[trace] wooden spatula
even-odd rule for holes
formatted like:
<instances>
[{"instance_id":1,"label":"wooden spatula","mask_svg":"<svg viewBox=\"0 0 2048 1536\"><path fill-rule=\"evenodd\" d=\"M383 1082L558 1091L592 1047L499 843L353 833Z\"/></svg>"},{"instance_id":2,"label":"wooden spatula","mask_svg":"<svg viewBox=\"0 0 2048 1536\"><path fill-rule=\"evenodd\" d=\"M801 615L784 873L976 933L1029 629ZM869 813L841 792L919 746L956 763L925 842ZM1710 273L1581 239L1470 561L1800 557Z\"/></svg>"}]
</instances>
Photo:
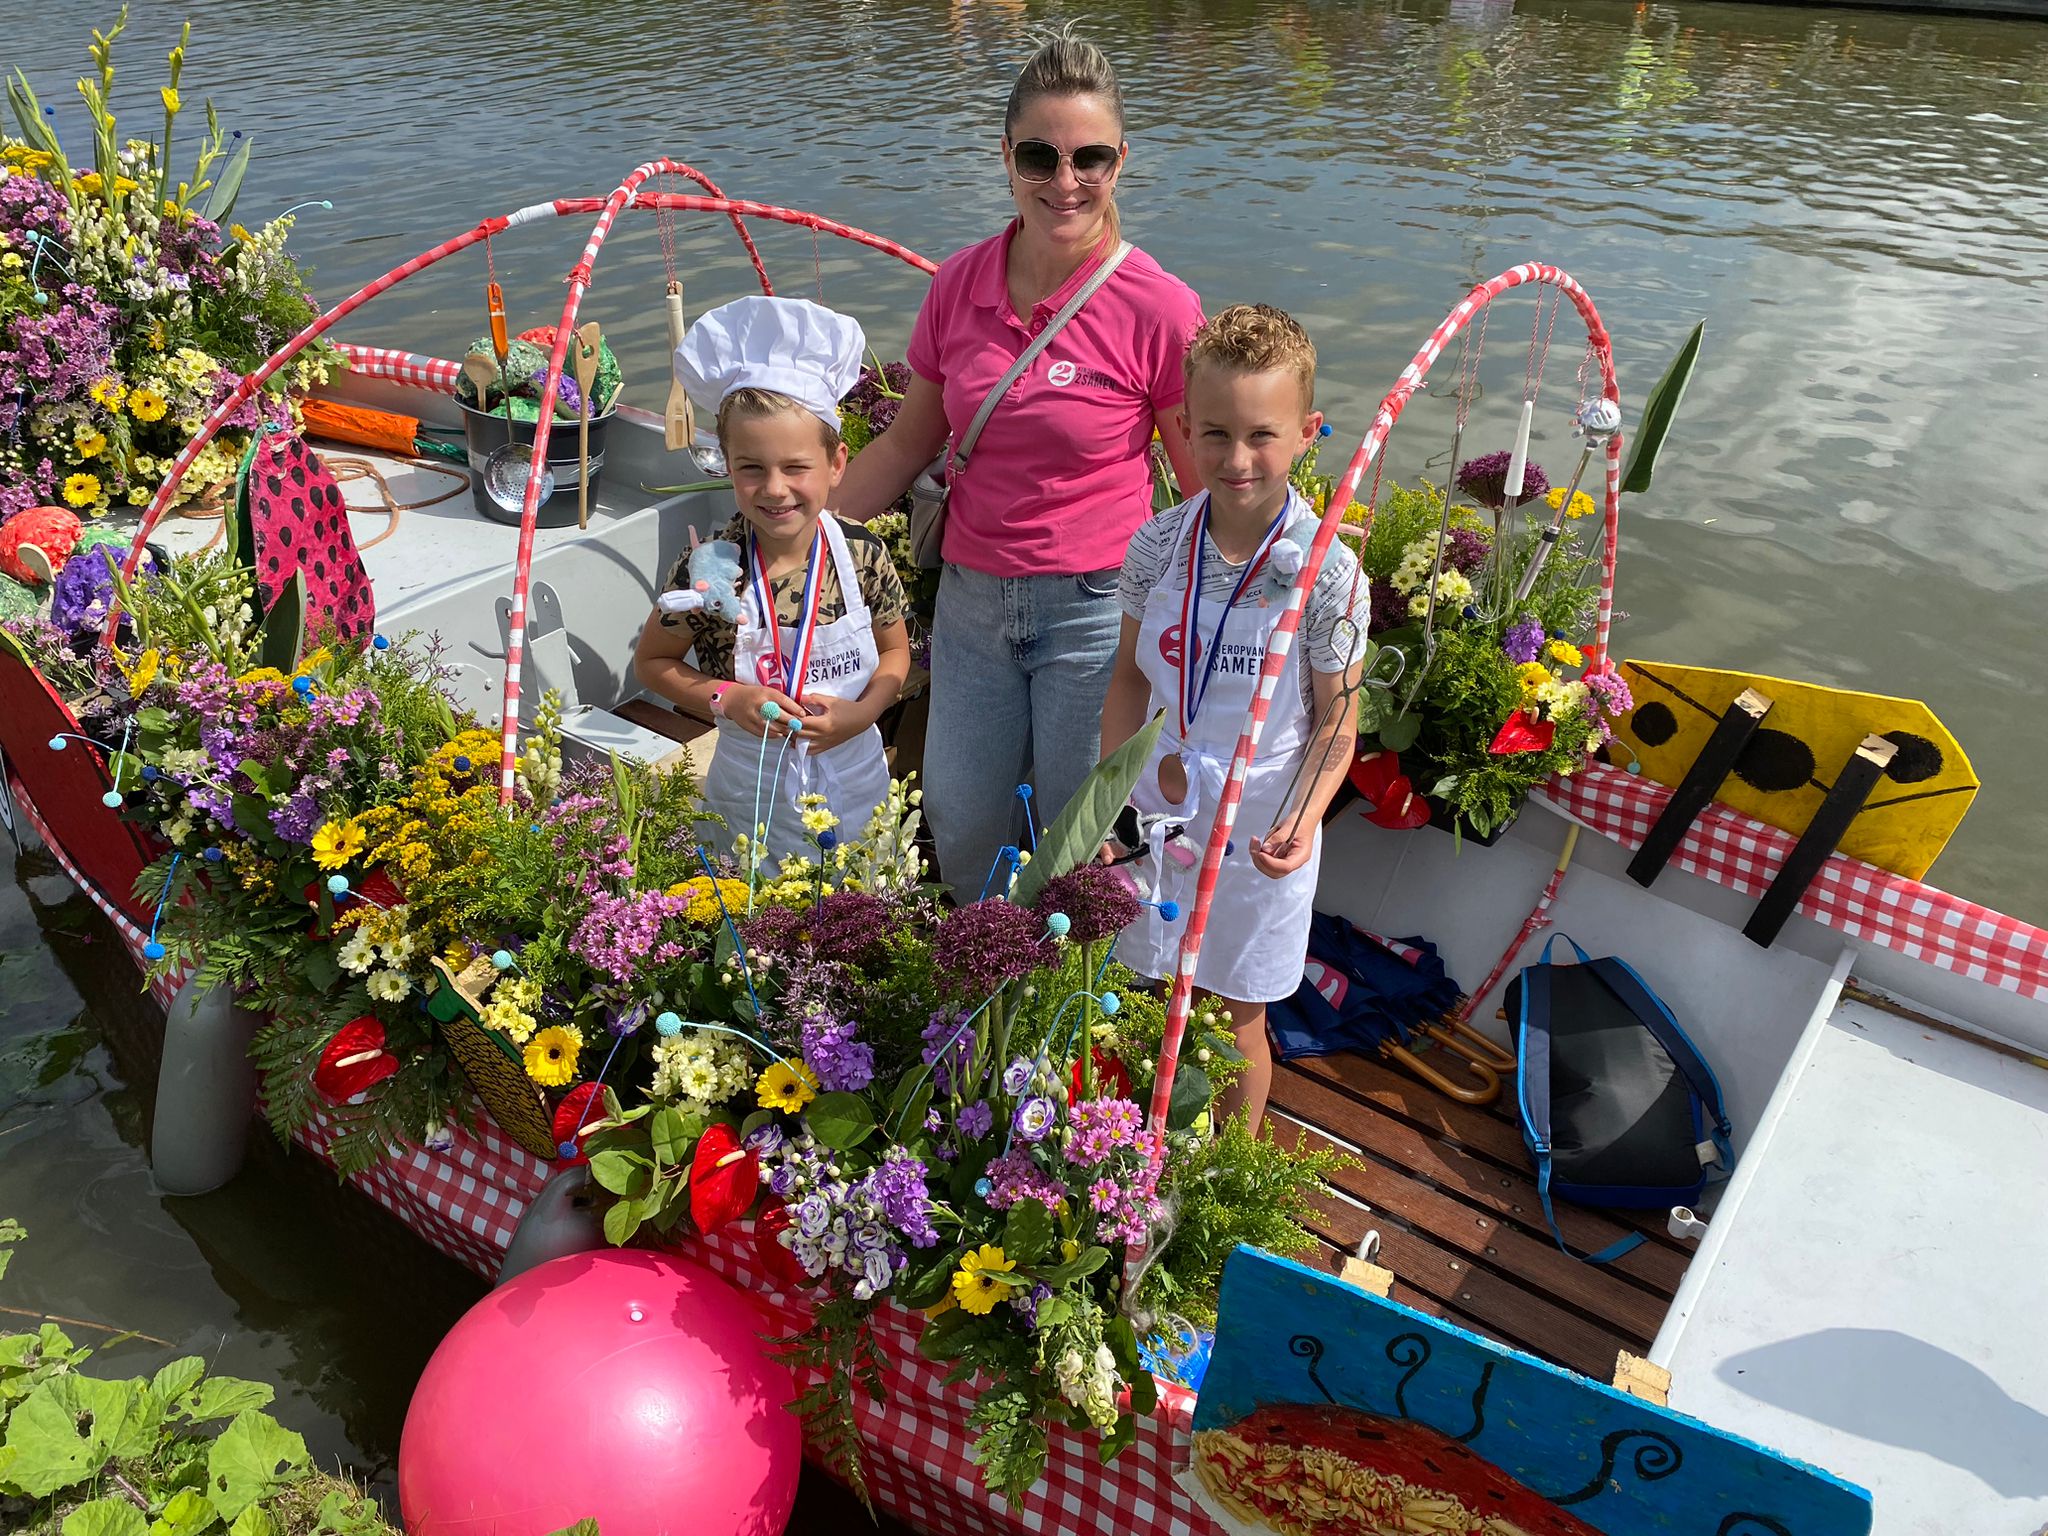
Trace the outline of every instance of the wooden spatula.
<instances>
[{"instance_id":1,"label":"wooden spatula","mask_svg":"<svg viewBox=\"0 0 2048 1536\"><path fill-rule=\"evenodd\" d=\"M578 529L586 529L588 525L589 475L589 426L591 415L591 393L596 381L601 355L601 328L598 322L590 322L576 329L574 341L574 370L580 398L579 447L580 471Z\"/></svg>"},{"instance_id":2,"label":"wooden spatula","mask_svg":"<svg viewBox=\"0 0 2048 1536\"><path fill-rule=\"evenodd\" d=\"M497 384L501 376L497 363L490 355L473 351L465 356L461 370L470 380L477 391L476 410L487 411L487 390Z\"/></svg>"},{"instance_id":3,"label":"wooden spatula","mask_svg":"<svg viewBox=\"0 0 2048 1536\"><path fill-rule=\"evenodd\" d=\"M674 353L680 347L685 329L682 286L679 280L667 284L666 307L671 359L671 381L664 414L665 445L670 452L688 447L694 436L694 421L691 403L680 381L674 375Z\"/></svg>"}]
</instances>

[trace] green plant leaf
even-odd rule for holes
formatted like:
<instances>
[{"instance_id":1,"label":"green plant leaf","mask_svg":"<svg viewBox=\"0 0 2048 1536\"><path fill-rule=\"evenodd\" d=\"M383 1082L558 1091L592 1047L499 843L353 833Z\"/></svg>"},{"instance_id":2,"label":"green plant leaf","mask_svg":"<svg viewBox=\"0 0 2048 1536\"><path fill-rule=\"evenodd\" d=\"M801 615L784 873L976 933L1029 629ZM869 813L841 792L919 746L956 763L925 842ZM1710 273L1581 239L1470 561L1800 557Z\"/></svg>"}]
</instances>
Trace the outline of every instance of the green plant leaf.
<instances>
[{"instance_id":1,"label":"green plant leaf","mask_svg":"<svg viewBox=\"0 0 2048 1536\"><path fill-rule=\"evenodd\" d=\"M202 1357L191 1356L174 1360L157 1371L151 1382L151 1388L161 1402L168 1406L183 1398L198 1383L205 1373L205 1362Z\"/></svg>"},{"instance_id":2,"label":"green plant leaf","mask_svg":"<svg viewBox=\"0 0 2048 1536\"><path fill-rule=\"evenodd\" d=\"M141 1384L103 1381L68 1374L43 1383L14 1409L7 1422L7 1480L32 1498L43 1498L95 1476L112 1456L113 1440L130 1418L132 1398L141 1394Z\"/></svg>"},{"instance_id":3,"label":"green plant leaf","mask_svg":"<svg viewBox=\"0 0 2048 1536\"><path fill-rule=\"evenodd\" d=\"M1420 713L1412 711L1388 720L1381 726L1378 733L1380 745L1387 750L1396 753L1404 752L1414 745L1420 734L1422 719Z\"/></svg>"},{"instance_id":4,"label":"green plant leaf","mask_svg":"<svg viewBox=\"0 0 2048 1536\"><path fill-rule=\"evenodd\" d=\"M207 1485L209 1498L222 1519L233 1520L252 1505L269 1498L310 1466L304 1439L261 1412L250 1410L240 1414L212 1445L207 1458Z\"/></svg>"},{"instance_id":5,"label":"green plant leaf","mask_svg":"<svg viewBox=\"0 0 2048 1536\"><path fill-rule=\"evenodd\" d=\"M601 1187L614 1194L626 1195L638 1177L651 1168L650 1160L636 1153L616 1149L597 1152L590 1159L589 1166L592 1177Z\"/></svg>"},{"instance_id":6,"label":"green plant leaf","mask_svg":"<svg viewBox=\"0 0 2048 1536\"><path fill-rule=\"evenodd\" d=\"M304 626L307 596L304 570L300 568L280 592L263 619L262 636L259 652L261 664L290 675L299 665L304 645Z\"/></svg>"},{"instance_id":7,"label":"green plant leaf","mask_svg":"<svg viewBox=\"0 0 2048 1536\"><path fill-rule=\"evenodd\" d=\"M701 1129L695 1131L680 1112L669 1106L664 1106L655 1112L650 1122L651 1145L657 1166L679 1164L688 1157Z\"/></svg>"},{"instance_id":8,"label":"green plant leaf","mask_svg":"<svg viewBox=\"0 0 2048 1536\"><path fill-rule=\"evenodd\" d=\"M385 1536L389 1529L374 1502L341 1489L335 1489L327 1494L318 1508L313 1536Z\"/></svg>"},{"instance_id":9,"label":"green plant leaf","mask_svg":"<svg viewBox=\"0 0 2048 1536\"><path fill-rule=\"evenodd\" d=\"M555 1532L550 1536L600 1536L599 1526L594 1518L586 1518L576 1522L572 1525Z\"/></svg>"},{"instance_id":10,"label":"green plant leaf","mask_svg":"<svg viewBox=\"0 0 2048 1536\"><path fill-rule=\"evenodd\" d=\"M803 1118L811 1133L822 1146L834 1151L850 1151L874 1131L876 1123L871 1110L865 1100L852 1093L828 1093L821 1095L806 1108Z\"/></svg>"},{"instance_id":11,"label":"green plant leaf","mask_svg":"<svg viewBox=\"0 0 2048 1536\"><path fill-rule=\"evenodd\" d=\"M1005 1256L1020 1264L1036 1264L1051 1250L1054 1233L1053 1218L1045 1207L1036 1200L1022 1199L1010 1208L1006 1221L1002 1246Z\"/></svg>"},{"instance_id":12,"label":"green plant leaf","mask_svg":"<svg viewBox=\"0 0 2048 1536\"><path fill-rule=\"evenodd\" d=\"M150 1526L150 1536L198 1536L215 1523L216 1515L211 1503L199 1492L189 1488L178 1491L165 1505L158 1517Z\"/></svg>"},{"instance_id":13,"label":"green plant leaf","mask_svg":"<svg viewBox=\"0 0 2048 1536\"><path fill-rule=\"evenodd\" d=\"M251 1504L236 1517L229 1529L229 1536L276 1536L276 1525L260 1504Z\"/></svg>"},{"instance_id":14,"label":"green plant leaf","mask_svg":"<svg viewBox=\"0 0 2048 1536\"><path fill-rule=\"evenodd\" d=\"M1163 709L1092 770L1087 779L1042 835L1033 857L1020 874L1010 896L1019 905L1030 906L1049 879L1069 872L1096 855L1137 782L1164 726Z\"/></svg>"},{"instance_id":15,"label":"green plant leaf","mask_svg":"<svg viewBox=\"0 0 2048 1536\"><path fill-rule=\"evenodd\" d=\"M81 1505L66 1516L61 1527L61 1536L149 1536L149 1527L141 1511L123 1497L103 1497Z\"/></svg>"},{"instance_id":16,"label":"green plant leaf","mask_svg":"<svg viewBox=\"0 0 2048 1536\"><path fill-rule=\"evenodd\" d=\"M1198 1116L1208 1109L1214 1092L1212 1083L1206 1073L1191 1061L1182 1058L1177 1068L1169 1103L1168 1126L1169 1130L1183 1130L1192 1125Z\"/></svg>"},{"instance_id":17,"label":"green plant leaf","mask_svg":"<svg viewBox=\"0 0 2048 1536\"><path fill-rule=\"evenodd\" d=\"M1059 1287L1092 1274L1106 1263L1110 1256L1106 1247L1092 1246L1081 1253L1074 1260L1035 1271L1037 1280L1050 1286Z\"/></svg>"},{"instance_id":18,"label":"green plant leaf","mask_svg":"<svg viewBox=\"0 0 2048 1536\"><path fill-rule=\"evenodd\" d=\"M268 1406L274 1398L274 1390L269 1384L221 1376L207 1379L188 1395L172 1406L173 1415L196 1423L236 1415Z\"/></svg>"},{"instance_id":19,"label":"green plant leaf","mask_svg":"<svg viewBox=\"0 0 2048 1536\"><path fill-rule=\"evenodd\" d=\"M4 1277L12 1255L6 1246L19 1241L27 1234L18 1221L10 1218L0 1218L0 1277Z\"/></svg>"},{"instance_id":20,"label":"green plant leaf","mask_svg":"<svg viewBox=\"0 0 2048 1536\"><path fill-rule=\"evenodd\" d=\"M620 1199L606 1210L603 1220L603 1232L608 1242L614 1246L623 1246L634 1236L641 1224L641 1214L637 1200Z\"/></svg>"},{"instance_id":21,"label":"green plant leaf","mask_svg":"<svg viewBox=\"0 0 2048 1536\"><path fill-rule=\"evenodd\" d=\"M1661 377L1649 392L1622 474L1620 488L1625 493L1640 494L1651 486L1655 463L1673 423L1698 360L1704 336L1705 320L1696 324Z\"/></svg>"},{"instance_id":22,"label":"green plant leaf","mask_svg":"<svg viewBox=\"0 0 2048 1536\"><path fill-rule=\"evenodd\" d=\"M233 154L212 188L203 209L204 216L215 224L225 226L229 220L247 170L254 142L253 138L244 136L239 149Z\"/></svg>"}]
</instances>

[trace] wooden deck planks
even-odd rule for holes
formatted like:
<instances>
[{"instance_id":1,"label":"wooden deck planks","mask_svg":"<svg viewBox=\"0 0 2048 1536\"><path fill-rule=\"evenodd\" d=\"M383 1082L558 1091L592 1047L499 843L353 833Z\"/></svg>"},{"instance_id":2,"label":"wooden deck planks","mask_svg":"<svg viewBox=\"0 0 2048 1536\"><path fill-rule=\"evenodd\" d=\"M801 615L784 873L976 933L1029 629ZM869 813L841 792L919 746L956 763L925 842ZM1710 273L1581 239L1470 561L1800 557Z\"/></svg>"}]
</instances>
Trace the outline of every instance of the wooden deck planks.
<instances>
[{"instance_id":1,"label":"wooden deck planks","mask_svg":"<svg viewBox=\"0 0 2048 1536\"><path fill-rule=\"evenodd\" d=\"M1660 1213L1601 1212L1558 1206L1565 1238L1581 1248L1600 1247L1631 1230L1650 1239L1617 1264L1598 1266L1577 1261L1560 1250L1544 1219L1518 1126L1502 1104L1482 1109L1455 1103L1371 1059L1350 1054L1287 1063L1276 1068L1271 1100L1275 1133L1283 1142L1357 1149L1356 1163L1336 1176L1310 1225L1329 1248L1316 1260L1332 1271L1372 1227L1381 1232L1381 1262L1397 1276L1394 1298L1602 1381L1611 1378L1619 1352L1642 1353L1652 1343L1690 1258L1689 1247L1667 1236Z\"/></svg>"}]
</instances>

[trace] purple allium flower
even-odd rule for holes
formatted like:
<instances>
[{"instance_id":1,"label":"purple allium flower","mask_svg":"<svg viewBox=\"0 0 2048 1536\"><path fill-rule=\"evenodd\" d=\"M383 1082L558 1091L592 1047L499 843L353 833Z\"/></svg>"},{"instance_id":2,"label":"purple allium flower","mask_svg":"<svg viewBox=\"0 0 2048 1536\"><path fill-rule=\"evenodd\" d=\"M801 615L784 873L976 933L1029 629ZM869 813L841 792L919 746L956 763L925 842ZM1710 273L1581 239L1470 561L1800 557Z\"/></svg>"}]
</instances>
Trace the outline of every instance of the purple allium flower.
<instances>
[{"instance_id":1,"label":"purple allium flower","mask_svg":"<svg viewBox=\"0 0 2048 1536\"><path fill-rule=\"evenodd\" d=\"M879 959L895 929L895 916L889 902L866 892L846 891L824 896L811 911L807 936L812 949L820 958L859 966Z\"/></svg>"},{"instance_id":2,"label":"purple allium flower","mask_svg":"<svg viewBox=\"0 0 2048 1536\"><path fill-rule=\"evenodd\" d=\"M1541 653L1545 642L1545 636L1541 623L1532 618L1524 618L1511 625L1503 637L1502 648L1509 660L1519 665L1535 661Z\"/></svg>"},{"instance_id":3,"label":"purple allium flower","mask_svg":"<svg viewBox=\"0 0 2048 1536\"><path fill-rule=\"evenodd\" d=\"M1368 634L1375 637L1388 630L1398 628L1408 623L1409 594L1398 591L1389 582L1377 581L1372 584L1369 592L1370 612L1368 622Z\"/></svg>"},{"instance_id":4,"label":"purple allium flower","mask_svg":"<svg viewBox=\"0 0 2048 1536\"><path fill-rule=\"evenodd\" d=\"M990 898L954 910L942 920L933 941L933 958L940 972L960 989L973 996L992 994L1009 982L1029 974L1043 962L1037 943L1043 931L1043 920L1035 913L1001 898Z\"/></svg>"},{"instance_id":5,"label":"purple allium flower","mask_svg":"<svg viewBox=\"0 0 2048 1536\"><path fill-rule=\"evenodd\" d=\"M1456 479L1457 488L1485 506L1497 510L1505 506L1505 485L1512 454L1506 449L1469 460L1459 468ZM1547 477L1541 467L1532 460L1525 460L1523 492L1515 505L1520 505L1546 494L1549 488Z\"/></svg>"},{"instance_id":6,"label":"purple allium flower","mask_svg":"<svg viewBox=\"0 0 2048 1536\"><path fill-rule=\"evenodd\" d=\"M964 1081L976 1038L967 1013L942 1010L931 1016L921 1038L926 1042L920 1058L934 1067L933 1078L936 1091L947 1094L957 1093L966 1086Z\"/></svg>"},{"instance_id":7,"label":"purple allium flower","mask_svg":"<svg viewBox=\"0 0 2048 1536\"><path fill-rule=\"evenodd\" d=\"M818 1076L822 1088L828 1092L856 1092L868 1086L874 1079L874 1054L871 1047L857 1040L855 1024L819 1012L805 1019L801 1027L802 1056Z\"/></svg>"},{"instance_id":8,"label":"purple allium flower","mask_svg":"<svg viewBox=\"0 0 2048 1536\"><path fill-rule=\"evenodd\" d=\"M1026 1099L1018 1106L1013 1119L1013 1130L1019 1139L1028 1143L1038 1143L1052 1130L1057 1114L1056 1106L1051 1098L1040 1095Z\"/></svg>"},{"instance_id":9,"label":"purple allium flower","mask_svg":"<svg viewBox=\"0 0 2048 1536\"><path fill-rule=\"evenodd\" d=\"M1444 550L1443 566L1470 577L1484 565L1491 552L1491 536L1478 528L1456 527L1450 531Z\"/></svg>"},{"instance_id":10,"label":"purple allium flower","mask_svg":"<svg viewBox=\"0 0 2048 1536\"><path fill-rule=\"evenodd\" d=\"M977 1100L960 1110L956 1120L957 1127L961 1134L970 1140L978 1140L988 1135L993 1127L994 1111L986 1100Z\"/></svg>"},{"instance_id":11,"label":"purple allium flower","mask_svg":"<svg viewBox=\"0 0 2048 1536\"><path fill-rule=\"evenodd\" d=\"M1139 916L1142 909L1134 891L1117 872L1106 865L1090 862L1046 882L1034 909L1041 913L1064 912L1072 922L1068 936L1075 943L1088 944L1119 933Z\"/></svg>"},{"instance_id":12,"label":"purple allium flower","mask_svg":"<svg viewBox=\"0 0 2048 1536\"><path fill-rule=\"evenodd\" d=\"M894 362L885 366L879 375L872 365L864 366L857 382L841 404L860 413L869 423L877 437L892 424L902 402L890 395L900 396L907 390L911 377L911 370L903 362ZM884 381L892 394L885 394L880 386Z\"/></svg>"}]
</instances>

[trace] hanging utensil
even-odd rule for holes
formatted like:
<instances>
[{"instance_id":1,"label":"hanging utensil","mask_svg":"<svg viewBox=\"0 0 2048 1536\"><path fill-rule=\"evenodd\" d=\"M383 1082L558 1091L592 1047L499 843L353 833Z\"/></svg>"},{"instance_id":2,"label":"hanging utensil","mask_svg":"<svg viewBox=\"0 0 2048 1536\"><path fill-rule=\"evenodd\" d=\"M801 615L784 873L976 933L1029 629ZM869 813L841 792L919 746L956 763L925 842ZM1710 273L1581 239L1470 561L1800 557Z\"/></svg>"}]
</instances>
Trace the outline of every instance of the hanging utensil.
<instances>
[{"instance_id":1,"label":"hanging utensil","mask_svg":"<svg viewBox=\"0 0 2048 1536\"><path fill-rule=\"evenodd\" d=\"M664 413L665 445L670 452L688 448L694 435L693 408L683 385L675 375L674 357L682 342L685 330L682 285L680 280L670 280L666 293L666 313L670 350L671 380Z\"/></svg>"},{"instance_id":2,"label":"hanging utensil","mask_svg":"<svg viewBox=\"0 0 2048 1536\"><path fill-rule=\"evenodd\" d=\"M497 384L501 376L499 368L488 355L478 352L466 354L462 367L463 374L470 379L476 391L476 409L480 412L488 412L487 391Z\"/></svg>"},{"instance_id":3,"label":"hanging utensil","mask_svg":"<svg viewBox=\"0 0 2048 1536\"><path fill-rule=\"evenodd\" d=\"M493 279L487 285L487 303L491 341L501 379L506 375L509 352L509 337L504 298L501 286ZM514 444L514 432L511 411L511 390L508 378L504 386L504 403L509 447Z\"/></svg>"},{"instance_id":4,"label":"hanging utensil","mask_svg":"<svg viewBox=\"0 0 2048 1536\"><path fill-rule=\"evenodd\" d=\"M579 492L578 529L587 529L590 473L589 448L589 430L591 415L591 393L595 386L601 357L601 328L597 322L590 322L578 328L574 335L574 370L579 393Z\"/></svg>"},{"instance_id":5,"label":"hanging utensil","mask_svg":"<svg viewBox=\"0 0 2048 1536\"><path fill-rule=\"evenodd\" d=\"M504 411L508 442L488 455L481 473L485 491L494 504L506 511L523 511L531 457L530 449L523 451L516 438L511 408L512 388L507 372L510 342L503 291L495 278L486 285L491 341L497 360L497 375L504 397ZM554 494L555 478L552 469L543 463L539 476L538 501L544 502Z\"/></svg>"}]
</instances>

